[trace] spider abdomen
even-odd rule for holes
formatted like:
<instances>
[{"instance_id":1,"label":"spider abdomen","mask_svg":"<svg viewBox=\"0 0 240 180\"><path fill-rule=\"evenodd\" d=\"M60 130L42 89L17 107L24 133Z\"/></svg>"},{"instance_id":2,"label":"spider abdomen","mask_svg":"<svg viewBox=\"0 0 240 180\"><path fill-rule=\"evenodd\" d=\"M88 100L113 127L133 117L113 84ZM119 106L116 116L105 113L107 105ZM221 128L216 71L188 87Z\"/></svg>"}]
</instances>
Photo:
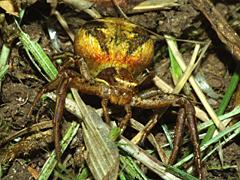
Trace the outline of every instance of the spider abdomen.
<instances>
[{"instance_id":1,"label":"spider abdomen","mask_svg":"<svg viewBox=\"0 0 240 180\"><path fill-rule=\"evenodd\" d=\"M144 70L151 62L154 52L154 41L150 37L148 33L138 26L123 19L119 18L106 18L88 22L82 26L75 37L74 47L76 54L84 58L90 70L90 73L94 76L96 76L103 70L110 67L113 67L117 69L124 68L126 69L134 75L138 74Z\"/></svg>"}]
</instances>

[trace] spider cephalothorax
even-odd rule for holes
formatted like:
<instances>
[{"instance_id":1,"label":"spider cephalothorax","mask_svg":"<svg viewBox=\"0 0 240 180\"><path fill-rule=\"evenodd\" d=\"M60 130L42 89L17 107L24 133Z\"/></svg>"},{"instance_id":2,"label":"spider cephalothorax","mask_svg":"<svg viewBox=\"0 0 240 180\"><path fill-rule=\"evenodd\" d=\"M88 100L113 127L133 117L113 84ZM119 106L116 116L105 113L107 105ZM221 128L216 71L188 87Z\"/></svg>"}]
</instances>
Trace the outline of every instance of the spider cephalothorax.
<instances>
[{"instance_id":1,"label":"spider cephalothorax","mask_svg":"<svg viewBox=\"0 0 240 180\"><path fill-rule=\"evenodd\" d=\"M88 22L81 27L75 37L74 45L75 53L78 58L72 59L67 62L69 64L64 66L59 73L58 77L52 82L46 85L34 100L30 113L37 102L43 93L57 89L58 96L54 119L54 135L56 152L58 160L60 160L59 129L59 124L63 112L66 93L69 88L77 88L80 92L92 95L96 95L102 98L102 102L103 112L106 122L110 121L108 114L107 106L108 102L118 105L125 106L126 114L119 126L124 129L132 115L131 111L131 107L138 107L146 109L157 109L163 107L170 106L178 103L181 107L177 121L174 148L169 161L170 165L174 163L179 148L185 121L188 126L194 148L196 168L200 179L202 178L202 169L200 154L200 150L198 142L198 137L196 129L195 114L194 108L190 102L185 98L181 98L174 96L167 96L163 99L157 98L148 98L149 96L140 95L137 91L138 82L136 78L151 62L154 52L154 42L146 31L140 27L123 19L117 18L107 18ZM73 64L79 67L81 73L70 70L68 67Z\"/></svg>"}]
</instances>

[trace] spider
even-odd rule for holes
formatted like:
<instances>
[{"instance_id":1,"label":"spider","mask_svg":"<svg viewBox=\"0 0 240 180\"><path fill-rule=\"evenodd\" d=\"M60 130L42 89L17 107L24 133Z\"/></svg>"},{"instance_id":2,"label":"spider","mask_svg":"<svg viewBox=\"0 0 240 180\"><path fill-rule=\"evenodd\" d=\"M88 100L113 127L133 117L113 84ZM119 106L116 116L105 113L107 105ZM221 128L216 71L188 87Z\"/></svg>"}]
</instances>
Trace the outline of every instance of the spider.
<instances>
[{"instance_id":1,"label":"spider","mask_svg":"<svg viewBox=\"0 0 240 180\"><path fill-rule=\"evenodd\" d=\"M182 137L185 122L187 123L194 149L196 168L200 179L202 179L202 164L200 155L199 140L196 128L195 113L194 108L190 101L185 98L171 95L167 95L162 98L153 98L159 91L140 94L137 89L139 85L139 81L137 78L151 62L154 52L154 42L146 31L140 27L121 18L106 18L87 22L80 28L75 37L74 46L76 57L68 60L63 66L59 72L58 76L55 80L44 86L35 98L29 113L31 114L34 107L44 93L57 89L57 98L53 123L55 147L57 159L60 161L61 157L60 145L59 141L60 137L60 122L63 112L66 95L69 88L77 88L81 93L85 93L91 95L96 95L102 98L101 103L105 120L108 124L110 120L107 107L108 102L125 107L126 114L119 126L123 129L125 128L132 115L131 107L137 107L147 109L157 109L170 106L177 104L181 106L179 111L175 130L174 145L173 151L168 163L172 164L175 162ZM73 67L78 68L80 72L70 69Z\"/></svg>"}]
</instances>

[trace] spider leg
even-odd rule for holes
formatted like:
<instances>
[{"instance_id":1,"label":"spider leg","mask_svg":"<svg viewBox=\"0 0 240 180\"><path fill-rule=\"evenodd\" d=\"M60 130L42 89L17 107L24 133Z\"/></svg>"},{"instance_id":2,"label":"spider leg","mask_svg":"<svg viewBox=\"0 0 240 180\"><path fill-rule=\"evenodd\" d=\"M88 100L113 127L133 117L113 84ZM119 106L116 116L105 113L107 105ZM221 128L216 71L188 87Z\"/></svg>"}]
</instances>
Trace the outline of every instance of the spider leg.
<instances>
[{"instance_id":1,"label":"spider leg","mask_svg":"<svg viewBox=\"0 0 240 180\"><path fill-rule=\"evenodd\" d=\"M152 90L148 90L138 94L138 96L142 98L142 99L146 99L151 98L155 96L159 95L163 92L159 90L154 90L156 89Z\"/></svg>"},{"instance_id":2,"label":"spider leg","mask_svg":"<svg viewBox=\"0 0 240 180\"><path fill-rule=\"evenodd\" d=\"M166 107L170 107L171 106L175 103L176 103L176 98L175 98L172 96L167 97L160 99L161 98L151 99L144 99L139 96L135 96L132 98L131 105L131 106L136 107L142 108L145 109L157 109Z\"/></svg>"},{"instance_id":3,"label":"spider leg","mask_svg":"<svg viewBox=\"0 0 240 180\"><path fill-rule=\"evenodd\" d=\"M201 153L200 152L199 138L197 130L197 125L195 115L195 111L194 107L191 103L191 102L184 98L179 98L177 102L178 103L185 108L185 117L186 123L188 127L191 141L193 145L194 153L194 159L196 167L196 170L200 180L205 179L203 174L202 167ZM185 118L182 117L178 118L180 119L180 120ZM182 116L181 114L180 112L180 116Z\"/></svg>"},{"instance_id":4,"label":"spider leg","mask_svg":"<svg viewBox=\"0 0 240 180\"><path fill-rule=\"evenodd\" d=\"M196 170L198 174L199 178L200 179L204 179L204 177L202 169L202 164L199 141L199 138L197 130L197 125L195 117L195 112L194 108L191 104L190 102L186 103L185 102L186 110L187 108L186 115L187 125L189 130L191 142L192 142L194 151L194 159L196 167Z\"/></svg>"},{"instance_id":5,"label":"spider leg","mask_svg":"<svg viewBox=\"0 0 240 180\"><path fill-rule=\"evenodd\" d=\"M71 80L71 78L67 78L62 78L58 88L57 89L57 96L55 110L53 122L53 126L54 142L56 154L56 157L59 163L61 160L61 154L60 137L60 125L61 119L63 115L64 108L66 95L67 95L67 91L69 83Z\"/></svg>"},{"instance_id":6,"label":"spider leg","mask_svg":"<svg viewBox=\"0 0 240 180\"><path fill-rule=\"evenodd\" d=\"M82 57L76 55L72 56L74 55L66 57L64 57L69 59L62 65L64 66L61 66L59 71L61 72L59 73L64 72L68 72L70 75L71 73L72 72L68 70L71 68L78 68L80 73L81 73L82 76L85 80L90 82L93 83L94 81L93 77L90 75L88 66L87 64Z\"/></svg>"},{"instance_id":7,"label":"spider leg","mask_svg":"<svg viewBox=\"0 0 240 180\"><path fill-rule=\"evenodd\" d=\"M108 91L108 88L101 84L97 82L96 82L93 84L85 79L78 76L80 74L75 74L71 72L70 71L68 75L72 78L72 79L69 85L70 88L74 88L78 90L82 93L84 93L90 95L96 95L100 97L105 98L104 94L105 92L104 91ZM107 94L109 93L107 92L105 93ZM106 90L105 89L106 87Z\"/></svg>"},{"instance_id":8,"label":"spider leg","mask_svg":"<svg viewBox=\"0 0 240 180\"><path fill-rule=\"evenodd\" d=\"M177 98L173 96L170 96L163 99L148 99L142 98L139 96L134 96L132 99L131 106L140 107L140 108L149 109L158 109L163 107L167 107L171 106L175 104L178 104L183 107L180 111L178 115L177 122L175 130L174 147L172 154L169 160L169 164L173 164L176 158L182 139L183 130L185 119L190 133L190 137L193 145L194 150L194 154L196 169L198 173L200 179L204 179L204 176L202 170L202 164L200 152L199 139L197 130L197 126L195 118L195 111L194 107L191 103L191 102L184 98ZM153 127L152 125L148 125L149 127ZM154 125L157 122L153 121ZM150 130L150 128L146 128L146 129Z\"/></svg>"},{"instance_id":9,"label":"spider leg","mask_svg":"<svg viewBox=\"0 0 240 180\"><path fill-rule=\"evenodd\" d=\"M51 82L47 84L42 88L40 92L38 92L38 93L34 99L34 100L31 106L27 116L30 117L32 114L34 108L40 99L43 94L51 91L54 91L59 84L61 80L61 77L58 76L56 79Z\"/></svg>"},{"instance_id":10,"label":"spider leg","mask_svg":"<svg viewBox=\"0 0 240 180\"><path fill-rule=\"evenodd\" d=\"M159 113L154 116L153 117L144 127L132 140L132 142L134 142L136 144L144 140L147 136L151 130L156 124L158 122L159 116L160 116L166 111L168 107L175 103L176 99L175 101L174 98L170 97L171 98L159 99L160 98L154 99L148 99L149 97L153 97L157 95L158 93L158 92L154 90L152 91L147 91L147 92L133 97L132 99L131 106L146 109L158 109L163 108Z\"/></svg>"},{"instance_id":11,"label":"spider leg","mask_svg":"<svg viewBox=\"0 0 240 180\"><path fill-rule=\"evenodd\" d=\"M126 127L132 116L132 110L130 105L128 104L124 106L126 113L126 114L121 122L119 127L123 130L121 131L124 131Z\"/></svg>"},{"instance_id":12,"label":"spider leg","mask_svg":"<svg viewBox=\"0 0 240 180\"><path fill-rule=\"evenodd\" d=\"M183 131L185 119L185 110L182 108L181 108L178 113L178 116L177 117L175 129L174 136L173 149L171 155L169 159L168 164L173 165L175 163L179 150L182 140L183 135Z\"/></svg>"},{"instance_id":13,"label":"spider leg","mask_svg":"<svg viewBox=\"0 0 240 180\"><path fill-rule=\"evenodd\" d=\"M61 155L60 140L60 121L62 117L65 101L65 99L67 92L68 85L70 80L67 73L60 73L57 78L51 82L45 85L39 93L38 93L33 102L28 113L28 117L30 117L34 108L41 97L44 93L52 91L56 89L57 89L57 96L55 110L53 122L53 129L54 141L56 153L57 160L60 162Z\"/></svg>"},{"instance_id":14,"label":"spider leg","mask_svg":"<svg viewBox=\"0 0 240 180\"><path fill-rule=\"evenodd\" d=\"M110 124L110 118L108 112L108 106L107 108L108 103L108 99L106 98L102 98L101 104L103 109L103 115L107 124Z\"/></svg>"}]
</instances>

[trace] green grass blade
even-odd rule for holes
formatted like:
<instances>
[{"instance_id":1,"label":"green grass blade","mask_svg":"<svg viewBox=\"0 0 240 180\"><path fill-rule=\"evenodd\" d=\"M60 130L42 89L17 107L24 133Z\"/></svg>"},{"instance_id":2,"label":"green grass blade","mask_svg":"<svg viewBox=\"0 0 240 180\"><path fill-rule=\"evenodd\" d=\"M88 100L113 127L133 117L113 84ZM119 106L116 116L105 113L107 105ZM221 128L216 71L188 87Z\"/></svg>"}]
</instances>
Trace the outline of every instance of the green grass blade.
<instances>
[{"instance_id":1,"label":"green grass blade","mask_svg":"<svg viewBox=\"0 0 240 180\"><path fill-rule=\"evenodd\" d=\"M81 168L80 174L76 177L77 178L73 180L86 180L88 177L90 173L88 169L85 167L82 169Z\"/></svg>"},{"instance_id":2,"label":"green grass blade","mask_svg":"<svg viewBox=\"0 0 240 180\"><path fill-rule=\"evenodd\" d=\"M121 165L123 169L128 176L133 179L143 180L147 180L148 179L141 170L138 166L132 159L131 157L126 155L127 156L120 156L120 159Z\"/></svg>"},{"instance_id":3,"label":"green grass blade","mask_svg":"<svg viewBox=\"0 0 240 180\"><path fill-rule=\"evenodd\" d=\"M231 111L227 113L226 113L223 115L219 116L219 119L222 121L226 120L224 119L232 118L232 117L237 115L240 114L240 106L235 107L232 111ZM198 131L201 131L209 127L214 124L212 120L209 120L205 122L198 125Z\"/></svg>"},{"instance_id":4,"label":"green grass blade","mask_svg":"<svg viewBox=\"0 0 240 180\"><path fill-rule=\"evenodd\" d=\"M217 142L222 138L227 135L227 134L236 130L240 128L240 122L237 123L233 125L234 126L228 127L226 128L217 135L211 139L203 145L202 145L200 149L201 151L201 152L205 150L211 145ZM174 165L174 167L178 167L182 165L186 162L190 160L192 157L193 159L193 154L191 154L189 155Z\"/></svg>"},{"instance_id":5,"label":"green grass blade","mask_svg":"<svg viewBox=\"0 0 240 180\"><path fill-rule=\"evenodd\" d=\"M218 115L222 115L227 107L230 101L232 96L238 85L239 79L240 67L240 63L238 63L233 75L230 81L229 85L223 98L220 105L218 110L217 113Z\"/></svg>"},{"instance_id":6,"label":"green grass blade","mask_svg":"<svg viewBox=\"0 0 240 180\"><path fill-rule=\"evenodd\" d=\"M8 67L7 62L10 52L10 48L9 48L4 44L3 44L0 57L0 80L2 79L7 72L9 65Z\"/></svg>"},{"instance_id":7,"label":"green grass blade","mask_svg":"<svg viewBox=\"0 0 240 180\"><path fill-rule=\"evenodd\" d=\"M48 179L56 165L57 164L55 151L53 152L52 152L49 158L44 165L38 179L41 180L43 180ZM63 153L66 149L68 145L69 145L73 138L76 134L78 130L80 125L78 123L74 122L72 122L70 126L67 130L67 131L64 136L61 142L61 150Z\"/></svg>"},{"instance_id":8,"label":"green grass blade","mask_svg":"<svg viewBox=\"0 0 240 180\"><path fill-rule=\"evenodd\" d=\"M172 173L173 174L185 180L197 180L199 179L189 174L184 171L181 170L177 168L172 166L168 166L167 169L167 171Z\"/></svg>"},{"instance_id":9,"label":"green grass blade","mask_svg":"<svg viewBox=\"0 0 240 180\"><path fill-rule=\"evenodd\" d=\"M218 147L221 145L222 146L223 146L234 138L240 134L240 128L237 128L230 136L226 138L222 141L221 142L220 145L218 145L218 146L217 146L208 153L203 159L204 160L205 160L217 150L220 148Z\"/></svg>"},{"instance_id":10,"label":"green grass blade","mask_svg":"<svg viewBox=\"0 0 240 180\"><path fill-rule=\"evenodd\" d=\"M162 128L166 137L171 149L173 149L173 143L170 132L168 129L167 125L165 124L164 124L160 126L162 127Z\"/></svg>"},{"instance_id":11,"label":"green grass blade","mask_svg":"<svg viewBox=\"0 0 240 180\"><path fill-rule=\"evenodd\" d=\"M175 58L175 57L172 52L170 48L168 48L170 61L171 63L171 68L170 68L172 76L173 76L173 80L174 80L176 84L181 77L182 75L183 74L181 69Z\"/></svg>"},{"instance_id":12,"label":"green grass blade","mask_svg":"<svg viewBox=\"0 0 240 180\"><path fill-rule=\"evenodd\" d=\"M48 79L54 80L56 77L58 73L57 69L55 67L52 63L48 56L46 54L41 47L37 42L31 40L28 34L24 33L20 28L19 38L23 45L25 49L29 51L32 54L36 61L48 76L50 78Z\"/></svg>"},{"instance_id":13,"label":"green grass blade","mask_svg":"<svg viewBox=\"0 0 240 180\"><path fill-rule=\"evenodd\" d=\"M239 79L240 64L238 63L233 75L230 81L229 85L223 98L220 105L218 110L217 113L218 116L223 114L225 110L226 109L229 102L230 101L233 94L238 85ZM201 143L201 145L203 145L212 138L213 134L216 129L216 127L217 126L214 125L210 126L205 137L204 138Z\"/></svg>"}]
</instances>

